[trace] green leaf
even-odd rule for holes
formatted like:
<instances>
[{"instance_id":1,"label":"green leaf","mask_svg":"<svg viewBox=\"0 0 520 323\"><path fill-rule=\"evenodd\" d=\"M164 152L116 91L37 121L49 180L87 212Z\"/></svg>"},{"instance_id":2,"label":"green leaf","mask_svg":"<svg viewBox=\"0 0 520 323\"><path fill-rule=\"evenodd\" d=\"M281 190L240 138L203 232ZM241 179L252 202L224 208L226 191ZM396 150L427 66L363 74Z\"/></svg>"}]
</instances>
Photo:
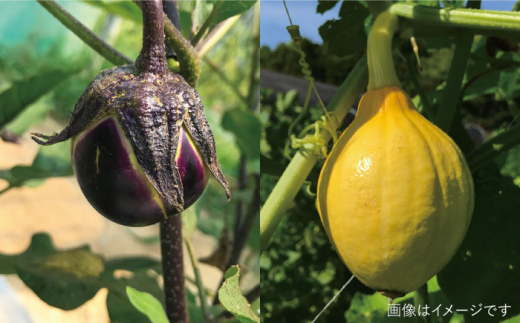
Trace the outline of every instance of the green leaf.
<instances>
[{"instance_id":1,"label":"green leaf","mask_svg":"<svg viewBox=\"0 0 520 323\"><path fill-rule=\"evenodd\" d=\"M4 255L0 254L0 274L16 274L16 262L26 262L32 260L37 260L41 258L44 258L56 252L51 239L49 235L45 233L37 233L32 236L31 242L27 250L22 253L18 255Z\"/></svg>"},{"instance_id":2,"label":"green leaf","mask_svg":"<svg viewBox=\"0 0 520 323\"><path fill-rule=\"evenodd\" d=\"M54 107L43 99L35 103L30 105L19 114L10 122L4 128L18 135L23 135L30 127L34 125L41 124L46 118L51 110Z\"/></svg>"},{"instance_id":3,"label":"green leaf","mask_svg":"<svg viewBox=\"0 0 520 323\"><path fill-rule=\"evenodd\" d=\"M95 1L83 0L84 3L100 8L108 12L130 20L137 23L142 24L142 17L141 10L131 1L109 1L97 0Z\"/></svg>"},{"instance_id":4,"label":"green leaf","mask_svg":"<svg viewBox=\"0 0 520 323\"><path fill-rule=\"evenodd\" d=\"M364 27L364 22L369 13L368 9L356 1L343 1L339 14L340 20L329 20L319 27L319 32L324 42L328 47L332 53L341 56L351 55L361 50L366 47L367 37Z\"/></svg>"},{"instance_id":5,"label":"green leaf","mask_svg":"<svg viewBox=\"0 0 520 323\"><path fill-rule=\"evenodd\" d=\"M76 70L70 71L56 70L37 75L24 80L13 82L10 88L0 93L0 102L2 106L0 110L0 129L10 122L28 106L50 91L73 75L80 71Z\"/></svg>"},{"instance_id":6,"label":"green leaf","mask_svg":"<svg viewBox=\"0 0 520 323\"><path fill-rule=\"evenodd\" d=\"M126 289L127 296L128 296L133 306L148 317L152 323L168 323L168 320L166 314L162 305L155 297L150 294L145 292L141 292L129 286Z\"/></svg>"},{"instance_id":7,"label":"green leaf","mask_svg":"<svg viewBox=\"0 0 520 323\"><path fill-rule=\"evenodd\" d=\"M475 211L467 234L458 252L443 270L438 274L439 284L451 303L458 308L468 308L476 304L494 304L498 306L506 304L510 306L504 319L520 313L520 299L517 294L520 289L520 282L517 278L520 265L520 241L517 234L520 229L520 218L517 213L520 208L520 188L514 185L510 178L500 177L497 170L491 165L479 172L480 176L475 178ZM486 316L479 317L475 316L472 320L485 322Z\"/></svg>"},{"instance_id":8,"label":"green leaf","mask_svg":"<svg viewBox=\"0 0 520 323\"><path fill-rule=\"evenodd\" d=\"M149 269L153 269L157 271L162 271L161 261L147 257L124 257L122 258L110 259L105 262L105 271L114 271L118 269L130 271L146 271Z\"/></svg>"},{"instance_id":9,"label":"green leaf","mask_svg":"<svg viewBox=\"0 0 520 323\"><path fill-rule=\"evenodd\" d=\"M322 14L327 11L335 7L339 1L340 0L318 0L318 4L317 7L316 12Z\"/></svg>"},{"instance_id":10,"label":"green leaf","mask_svg":"<svg viewBox=\"0 0 520 323\"><path fill-rule=\"evenodd\" d=\"M196 1L177 1L178 7L178 11L181 30L185 38L189 38L190 33L192 29L192 13L194 13L195 7L197 3Z\"/></svg>"},{"instance_id":11,"label":"green leaf","mask_svg":"<svg viewBox=\"0 0 520 323\"><path fill-rule=\"evenodd\" d=\"M388 310L389 306L387 298L378 293L367 295L360 293L356 293L350 304L350 308L345 312L345 316L348 322L366 323L375 322L409 322L414 320L410 317L405 317L402 311L404 304L412 304L415 308L414 299L414 292L412 292L394 302L401 310L400 316L392 317L388 315ZM442 316L446 310L444 306L449 306L449 301L440 289L436 277L428 280L428 291L429 299L428 304L430 316L430 323L459 322L459 316L449 314ZM433 311L440 306L438 313Z\"/></svg>"},{"instance_id":12,"label":"green leaf","mask_svg":"<svg viewBox=\"0 0 520 323\"><path fill-rule=\"evenodd\" d=\"M349 310L348 310L345 315L348 322L378 322L383 319L386 313L388 306L388 300L377 292L372 295L365 295L357 292L352 300Z\"/></svg>"},{"instance_id":13,"label":"green leaf","mask_svg":"<svg viewBox=\"0 0 520 323\"><path fill-rule=\"evenodd\" d=\"M89 247L82 247L74 249L60 251L55 248L49 235L45 234L35 234L32 238L31 244L26 251L18 255L0 255L0 274L12 274L17 273L23 282L37 294L43 301L52 306L67 310L77 308L93 297L102 286L99 280L100 275L104 269L103 261L101 257L90 252Z\"/></svg>"},{"instance_id":14,"label":"green leaf","mask_svg":"<svg viewBox=\"0 0 520 323\"><path fill-rule=\"evenodd\" d=\"M249 304L241 292L239 284L239 267L235 265L228 269L225 274L225 280L218 292L218 296L220 301L225 308L243 323L247 323L260 322L259 318L256 315L251 309Z\"/></svg>"},{"instance_id":15,"label":"green leaf","mask_svg":"<svg viewBox=\"0 0 520 323\"><path fill-rule=\"evenodd\" d=\"M133 306L126 294L126 288L129 286L138 290L149 293L162 302L164 297L163 291L158 283L158 274L154 274L145 268L140 268L130 269L126 266L126 271L121 272L112 270L107 270L103 273L102 278L110 287L106 302L108 312L111 322L132 323L141 323L147 321L146 316Z\"/></svg>"},{"instance_id":16,"label":"green leaf","mask_svg":"<svg viewBox=\"0 0 520 323\"><path fill-rule=\"evenodd\" d=\"M260 122L258 116L248 111L239 108L236 108L225 111L222 121L222 125L224 129L234 133L236 138L237 144L246 157L251 160L256 159L260 157Z\"/></svg>"},{"instance_id":17,"label":"green leaf","mask_svg":"<svg viewBox=\"0 0 520 323\"><path fill-rule=\"evenodd\" d=\"M256 4L256 0L250 1L252 0L240 1L235 1L219 0L215 5L209 17L208 18L213 26L229 18L242 13L248 10Z\"/></svg>"},{"instance_id":18,"label":"green leaf","mask_svg":"<svg viewBox=\"0 0 520 323\"><path fill-rule=\"evenodd\" d=\"M7 180L11 187L20 187L24 185L33 186L41 184L47 178L53 177L72 176L73 172L70 160L70 142L65 142L54 145L40 148L40 149L31 166L16 166L8 170L0 170L0 178Z\"/></svg>"}]
</instances>

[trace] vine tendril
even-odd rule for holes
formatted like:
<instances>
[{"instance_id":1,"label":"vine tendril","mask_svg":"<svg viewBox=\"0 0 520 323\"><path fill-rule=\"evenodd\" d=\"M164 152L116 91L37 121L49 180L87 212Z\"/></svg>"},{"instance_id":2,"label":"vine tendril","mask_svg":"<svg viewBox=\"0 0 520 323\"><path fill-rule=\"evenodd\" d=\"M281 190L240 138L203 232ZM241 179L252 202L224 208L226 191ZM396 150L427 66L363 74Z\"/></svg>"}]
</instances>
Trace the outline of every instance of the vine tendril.
<instances>
[{"instance_id":1,"label":"vine tendril","mask_svg":"<svg viewBox=\"0 0 520 323\"><path fill-rule=\"evenodd\" d=\"M325 107L317 90L310 66L306 61L306 53L301 49L301 45L303 38L300 33L299 26L293 24L285 0L283 2L291 25L286 27L290 35L294 45L294 50L300 54L300 58L298 61L305 79L309 81L309 85L307 91L304 105L302 110L295 120L290 125L288 131L288 137L292 140L287 142L284 151L285 158L291 159L289 146L295 149L302 147L313 152L319 158L324 160L327 156L327 149L325 140L321 139L319 135L322 129L328 131L332 136L334 145L338 137L336 131L339 122L334 123ZM312 91L314 91L324 112L325 116L313 124L308 126L302 131L298 137L293 134L293 130L307 112ZM307 134L313 129L315 129L314 135ZM313 148L308 146L313 145Z\"/></svg>"}]
</instances>

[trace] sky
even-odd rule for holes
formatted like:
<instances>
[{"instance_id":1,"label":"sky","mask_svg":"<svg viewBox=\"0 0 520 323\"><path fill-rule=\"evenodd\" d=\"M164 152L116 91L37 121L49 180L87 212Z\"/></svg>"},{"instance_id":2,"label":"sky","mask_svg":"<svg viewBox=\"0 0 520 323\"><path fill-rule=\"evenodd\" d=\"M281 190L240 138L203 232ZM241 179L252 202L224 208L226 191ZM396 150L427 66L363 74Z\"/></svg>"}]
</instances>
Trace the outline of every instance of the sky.
<instances>
[{"instance_id":1,"label":"sky","mask_svg":"<svg viewBox=\"0 0 520 323\"><path fill-rule=\"evenodd\" d=\"M300 26L300 32L302 36L310 39L317 43L321 44L322 40L319 34L318 29L325 21L339 18L340 3L333 8L322 15L317 13L316 14L317 0L310 0L300 1L286 0L287 5L293 24ZM274 49L278 43L290 41L290 37L285 27L289 25L289 21L282 0L260 0L261 11L260 42L262 46L266 45ZM510 11L517 0L482 0L482 9Z\"/></svg>"}]
</instances>

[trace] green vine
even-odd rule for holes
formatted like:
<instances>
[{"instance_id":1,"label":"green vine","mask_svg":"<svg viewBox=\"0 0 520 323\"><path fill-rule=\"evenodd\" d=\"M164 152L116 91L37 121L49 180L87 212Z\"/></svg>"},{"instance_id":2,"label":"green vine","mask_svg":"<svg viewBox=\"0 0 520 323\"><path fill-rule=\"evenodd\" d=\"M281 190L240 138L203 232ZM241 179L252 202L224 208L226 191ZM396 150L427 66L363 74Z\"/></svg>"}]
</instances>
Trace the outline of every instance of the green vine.
<instances>
[{"instance_id":1,"label":"green vine","mask_svg":"<svg viewBox=\"0 0 520 323\"><path fill-rule=\"evenodd\" d=\"M318 159L313 153L309 153L302 147L294 156L277 183L263 206L260 213L260 250L263 251L267 246L271 238L279 224L285 215L287 210L291 205L293 200L303 184L306 178L316 163ZM350 108L358 98L364 89L368 81L367 64L366 56L363 56L356 65L339 89L336 94L328 105L327 110L332 112L339 120L343 120ZM330 132L323 130L319 134L326 144L331 138Z\"/></svg>"},{"instance_id":2,"label":"green vine","mask_svg":"<svg viewBox=\"0 0 520 323\"><path fill-rule=\"evenodd\" d=\"M456 111L459 104L462 90L462 83L466 69L473 41L473 36L472 32L462 31L456 38L455 42L456 46L450 69L448 75L443 93L434 123L441 129L446 132L449 132Z\"/></svg>"}]
</instances>

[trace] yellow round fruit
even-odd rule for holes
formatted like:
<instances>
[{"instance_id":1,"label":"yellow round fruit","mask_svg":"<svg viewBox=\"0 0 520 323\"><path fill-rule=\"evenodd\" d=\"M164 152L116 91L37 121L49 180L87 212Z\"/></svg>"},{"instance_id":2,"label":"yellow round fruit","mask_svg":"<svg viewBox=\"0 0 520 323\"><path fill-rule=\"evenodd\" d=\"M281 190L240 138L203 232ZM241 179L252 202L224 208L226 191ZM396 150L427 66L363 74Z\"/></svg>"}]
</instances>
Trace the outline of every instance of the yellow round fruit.
<instances>
[{"instance_id":1,"label":"yellow round fruit","mask_svg":"<svg viewBox=\"0 0 520 323\"><path fill-rule=\"evenodd\" d=\"M356 118L339 139L329 156L323 168L319 179L317 204L321 219L330 239L346 265L359 280L370 287L393 297L415 290L439 272L453 256L459 247L469 226L474 204L474 192L471 174L463 155L451 138L421 115L415 108L407 94L400 87L391 86L367 91L361 100Z\"/></svg>"}]
</instances>

